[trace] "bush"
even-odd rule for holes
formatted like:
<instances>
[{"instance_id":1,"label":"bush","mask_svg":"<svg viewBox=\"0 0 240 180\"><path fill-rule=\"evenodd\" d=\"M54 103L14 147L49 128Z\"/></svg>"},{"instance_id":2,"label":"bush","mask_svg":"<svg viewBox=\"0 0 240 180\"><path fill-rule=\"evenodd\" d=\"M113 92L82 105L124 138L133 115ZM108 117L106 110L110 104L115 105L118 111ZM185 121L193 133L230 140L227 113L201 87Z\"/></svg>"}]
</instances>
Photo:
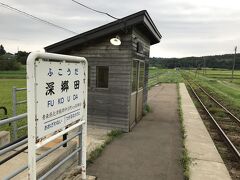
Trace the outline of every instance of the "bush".
<instances>
[{"instance_id":1,"label":"bush","mask_svg":"<svg viewBox=\"0 0 240 180\"><path fill-rule=\"evenodd\" d=\"M0 70L3 71L16 70L20 70L21 66L21 63L20 63L15 60L0 60Z\"/></svg>"},{"instance_id":2,"label":"bush","mask_svg":"<svg viewBox=\"0 0 240 180\"><path fill-rule=\"evenodd\" d=\"M147 104L146 104L143 110L143 115L144 117L147 113L151 112L151 107Z\"/></svg>"}]
</instances>

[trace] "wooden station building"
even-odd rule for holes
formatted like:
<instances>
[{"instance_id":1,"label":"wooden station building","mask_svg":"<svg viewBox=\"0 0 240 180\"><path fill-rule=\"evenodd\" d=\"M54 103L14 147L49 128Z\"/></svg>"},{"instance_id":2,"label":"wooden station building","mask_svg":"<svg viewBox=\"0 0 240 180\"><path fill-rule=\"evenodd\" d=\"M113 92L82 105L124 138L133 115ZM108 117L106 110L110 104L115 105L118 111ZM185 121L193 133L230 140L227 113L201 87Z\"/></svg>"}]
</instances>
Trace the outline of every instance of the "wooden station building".
<instances>
[{"instance_id":1,"label":"wooden station building","mask_svg":"<svg viewBox=\"0 0 240 180\"><path fill-rule=\"evenodd\" d=\"M148 13L144 10L102 26L70 38L45 47L46 52L78 56L85 57L88 61L88 124L113 128L121 129L126 132L130 131L138 121L142 118L143 110L147 102L148 69L150 46L160 42L161 35L151 19ZM110 43L110 39L116 37L121 40L121 44L117 46Z\"/></svg>"}]
</instances>

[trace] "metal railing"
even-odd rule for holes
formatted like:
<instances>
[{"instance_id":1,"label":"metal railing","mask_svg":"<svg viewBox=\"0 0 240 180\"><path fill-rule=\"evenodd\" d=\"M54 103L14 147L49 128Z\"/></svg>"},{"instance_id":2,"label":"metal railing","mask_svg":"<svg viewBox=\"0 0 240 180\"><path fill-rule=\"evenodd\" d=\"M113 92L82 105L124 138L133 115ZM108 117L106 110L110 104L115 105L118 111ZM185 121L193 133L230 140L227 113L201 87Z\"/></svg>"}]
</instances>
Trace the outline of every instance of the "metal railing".
<instances>
[{"instance_id":1,"label":"metal railing","mask_svg":"<svg viewBox=\"0 0 240 180\"><path fill-rule=\"evenodd\" d=\"M26 143L27 143L27 137L24 137L9 143L1 147L0 148L0 156L2 156L2 155L11 151L14 149L19 147ZM23 113L25 114L21 114L13 117L11 117L0 121L0 126L4 126L3 125L15 122L15 123L20 120L22 120L22 119L27 117L27 113ZM6 162L8 158L9 161L9 157L7 157L5 158L0 161L0 165Z\"/></svg>"},{"instance_id":2,"label":"metal railing","mask_svg":"<svg viewBox=\"0 0 240 180\"><path fill-rule=\"evenodd\" d=\"M13 87L12 90L12 115L13 117L17 116L17 109L18 105L25 104L28 102L25 100L18 101L17 98L17 92L25 91L28 89L24 88L19 88ZM16 140L18 137L17 132L22 129L27 128L27 125L21 126L22 127L17 127L17 125L16 121L13 121L11 124L12 130L13 140Z\"/></svg>"},{"instance_id":3,"label":"metal railing","mask_svg":"<svg viewBox=\"0 0 240 180\"><path fill-rule=\"evenodd\" d=\"M81 149L82 151L81 142L81 136L82 132L80 127L79 130L69 137L65 137L65 140L56 145L37 157L37 162L56 150L61 147L68 143L70 141L77 137L79 138L78 146L72 153L65 157L46 173L37 178L42 179L44 179L51 174L58 168L75 155L78 154L79 158L78 159L78 165L81 165ZM1 156L14 150L14 153L9 156L6 157L0 161L0 165L7 162L20 153L24 151L28 148L27 145L28 140L27 136L20 138L17 140L1 147L0 148L0 156ZM15 123L20 120L27 117L27 113L26 113L15 116L0 121L0 126L11 123L15 122ZM13 178L28 168L28 164L25 164L20 167L5 177L2 178L6 180ZM15 150L17 148L21 146L25 146L19 150Z\"/></svg>"},{"instance_id":4,"label":"metal railing","mask_svg":"<svg viewBox=\"0 0 240 180\"><path fill-rule=\"evenodd\" d=\"M148 77L148 88L150 88L155 85L159 83L160 81L160 79L159 79L162 74L161 72L157 72Z\"/></svg>"},{"instance_id":5,"label":"metal railing","mask_svg":"<svg viewBox=\"0 0 240 180\"><path fill-rule=\"evenodd\" d=\"M17 109L18 105L27 103L27 101L25 100L18 101L17 98L17 92L24 91L26 91L26 88L19 88L13 87L12 92L12 106L13 116L9 118L7 118L7 109L4 107L0 107L0 109L3 109L3 112L6 117L4 119L0 120L0 127L6 125L6 124L10 124L12 128L13 137L13 141L1 147L0 148L0 156L1 156L14 151L14 153L11 153L0 160L0 165L1 165L7 162L13 158L27 149L29 149L27 145L28 141L27 135L20 138L17 137L17 131L27 127L27 125L21 126L22 127L17 127L17 122L23 119L27 118L27 113L25 113L17 115ZM78 164L81 165L81 136L82 132L80 127L79 130L75 133L74 133L69 137L65 135L62 142L56 145L42 154L37 157L37 162L56 150L61 147L66 147L66 144L73 139L77 137L79 137L79 144L77 148L70 154L59 162L52 168L46 173L37 178L42 179L44 179L51 174L58 168L67 161L75 155L79 153ZM9 179L13 178L24 171L29 167L26 163L5 177L2 178L5 179ZM17 150L15 149L18 148Z\"/></svg>"}]
</instances>

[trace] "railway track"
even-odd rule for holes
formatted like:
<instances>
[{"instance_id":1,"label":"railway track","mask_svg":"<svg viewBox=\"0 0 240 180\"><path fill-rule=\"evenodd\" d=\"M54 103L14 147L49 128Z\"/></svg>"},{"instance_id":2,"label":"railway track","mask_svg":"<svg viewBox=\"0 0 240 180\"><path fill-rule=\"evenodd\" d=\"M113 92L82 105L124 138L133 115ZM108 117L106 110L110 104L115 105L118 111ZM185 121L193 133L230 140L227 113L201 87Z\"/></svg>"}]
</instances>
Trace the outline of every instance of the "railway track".
<instances>
[{"instance_id":1,"label":"railway track","mask_svg":"<svg viewBox=\"0 0 240 180\"><path fill-rule=\"evenodd\" d=\"M231 175L233 179L240 179L240 121L238 117L237 117L221 103L218 101L211 95L202 87L198 83L194 82L183 76L192 92L192 93L200 104L201 105L200 112L201 116L204 117L205 125L207 124L209 132L215 143L225 163L228 168Z\"/></svg>"},{"instance_id":2,"label":"railway track","mask_svg":"<svg viewBox=\"0 0 240 180\"><path fill-rule=\"evenodd\" d=\"M205 97L205 102L204 104L204 100L202 100L203 96L198 94L198 90L194 90L194 89L189 83L189 86L193 92L195 96L203 107L206 112L209 116L219 132L224 140L235 155L238 161L240 162L240 134L240 120L215 99L207 93L206 92L203 88L198 85L197 85L202 92L204 92L205 96L212 100L213 103L209 102ZM223 109L223 111L220 111L221 113L217 112L217 113L212 112L216 110L214 107L214 103ZM206 105L206 100L209 103L207 104ZM225 113L223 115L222 112L223 112Z\"/></svg>"}]
</instances>

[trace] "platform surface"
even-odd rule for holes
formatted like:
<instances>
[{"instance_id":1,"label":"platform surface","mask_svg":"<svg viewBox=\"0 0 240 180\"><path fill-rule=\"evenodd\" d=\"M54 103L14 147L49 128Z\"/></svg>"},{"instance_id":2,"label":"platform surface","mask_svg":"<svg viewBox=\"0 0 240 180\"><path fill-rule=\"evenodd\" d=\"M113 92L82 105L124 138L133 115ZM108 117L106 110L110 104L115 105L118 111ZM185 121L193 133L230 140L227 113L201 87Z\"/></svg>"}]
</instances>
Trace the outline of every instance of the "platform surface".
<instances>
[{"instance_id":1,"label":"platform surface","mask_svg":"<svg viewBox=\"0 0 240 180\"><path fill-rule=\"evenodd\" d=\"M151 88L148 95L148 103L153 111L149 113L134 127L132 132L124 134L124 135L114 141L104 149L103 154L92 164L87 168L87 173L96 176L98 180L178 180L183 180L182 167L180 163L181 150L182 146L181 142L180 127L177 108L178 110L177 89L176 84L164 84Z\"/></svg>"},{"instance_id":2,"label":"platform surface","mask_svg":"<svg viewBox=\"0 0 240 180\"><path fill-rule=\"evenodd\" d=\"M182 105L182 109L184 122L184 126L186 131L186 147L189 153L189 155L192 161L190 168L190 180L230 180L231 178L228 172L226 167L223 162L205 126L186 88L185 84L180 83L180 93Z\"/></svg>"}]
</instances>

